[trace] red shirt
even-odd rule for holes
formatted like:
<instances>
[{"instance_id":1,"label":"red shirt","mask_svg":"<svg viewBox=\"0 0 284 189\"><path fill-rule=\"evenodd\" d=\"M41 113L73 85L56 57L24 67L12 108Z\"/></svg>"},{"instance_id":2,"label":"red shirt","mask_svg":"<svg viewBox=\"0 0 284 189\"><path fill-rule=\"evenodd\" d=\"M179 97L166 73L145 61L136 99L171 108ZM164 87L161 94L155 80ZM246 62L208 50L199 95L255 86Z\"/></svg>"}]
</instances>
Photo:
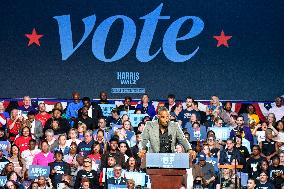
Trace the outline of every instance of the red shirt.
<instances>
[{"instance_id":1,"label":"red shirt","mask_svg":"<svg viewBox=\"0 0 284 189\"><path fill-rule=\"evenodd\" d=\"M16 136L18 135L20 128L20 122L18 121L15 123L13 128L11 130L10 128L11 124L12 126L13 120L9 119L7 123L7 126L9 135L10 141L14 141Z\"/></svg>"},{"instance_id":2,"label":"red shirt","mask_svg":"<svg viewBox=\"0 0 284 189\"><path fill-rule=\"evenodd\" d=\"M21 137L16 138L15 143L20 149L20 152L24 152L23 151L28 149L28 147L29 141L33 138L29 136L30 137L25 138L24 136L19 136Z\"/></svg>"},{"instance_id":3,"label":"red shirt","mask_svg":"<svg viewBox=\"0 0 284 189\"><path fill-rule=\"evenodd\" d=\"M41 122L43 127L44 127L46 122L50 117L51 119L51 115L47 113L45 114L44 115L39 113L39 115L38 113L35 117L35 119Z\"/></svg>"},{"instance_id":4,"label":"red shirt","mask_svg":"<svg viewBox=\"0 0 284 189\"><path fill-rule=\"evenodd\" d=\"M95 154L91 154L87 156L93 161L96 162L96 160L101 160L101 156L102 155L98 154L93 155Z\"/></svg>"}]
</instances>

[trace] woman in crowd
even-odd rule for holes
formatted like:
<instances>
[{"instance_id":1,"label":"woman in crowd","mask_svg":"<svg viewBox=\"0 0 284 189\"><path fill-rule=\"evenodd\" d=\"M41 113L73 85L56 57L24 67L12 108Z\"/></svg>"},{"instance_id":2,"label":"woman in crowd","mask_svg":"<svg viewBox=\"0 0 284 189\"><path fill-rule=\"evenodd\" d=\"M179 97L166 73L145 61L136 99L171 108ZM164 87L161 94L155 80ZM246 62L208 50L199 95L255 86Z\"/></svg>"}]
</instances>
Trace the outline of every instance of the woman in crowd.
<instances>
[{"instance_id":1,"label":"woman in crowd","mask_svg":"<svg viewBox=\"0 0 284 189\"><path fill-rule=\"evenodd\" d=\"M66 134L61 134L60 136L59 134L58 141L58 146L54 148L54 151L60 151L64 154L62 155L67 155L69 153L70 149L71 148L67 145L66 141L67 137Z\"/></svg>"},{"instance_id":2,"label":"woman in crowd","mask_svg":"<svg viewBox=\"0 0 284 189\"><path fill-rule=\"evenodd\" d=\"M15 142L13 143L18 146L20 150L20 152L24 152L23 151L28 149L28 145L30 140L32 139L31 135L30 128L26 126L27 127L24 127L22 128L20 136L16 138Z\"/></svg>"},{"instance_id":3,"label":"woman in crowd","mask_svg":"<svg viewBox=\"0 0 284 189\"><path fill-rule=\"evenodd\" d=\"M75 177L75 173L77 172L77 167L78 165L76 157L77 159L77 146L76 142L72 142L70 146L70 149L69 154L65 155L64 156L64 161L68 163L70 165L71 171L71 176L74 177Z\"/></svg>"},{"instance_id":4,"label":"woman in crowd","mask_svg":"<svg viewBox=\"0 0 284 189\"><path fill-rule=\"evenodd\" d=\"M218 109L219 109L220 112L221 108L221 104L218 96L212 96L211 99L210 103L206 108L206 115L209 115Z\"/></svg>"},{"instance_id":5,"label":"woman in crowd","mask_svg":"<svg viewBox=\"0 0 284 189\"><path fill-rule=\"evenodd\" d=\"M45 131L45 138L49 146L50 151L53 152L56 147L58 146L58 142L54 136L54 131L51 129L49 129Z\"/></svg>"},{"instance_id":6,"label":"woman in crowd","mask_svg":"<svg viewBox=\"0 0 284 189\"><path fill-rule=\"evenodd\" d=\"M5 108L3 102L0 102L0 128L4 128L5 129L6 127L7 119L10 117L8 112L5 111Z\"/></svg>"},{"instance_id":7,"label":"woman in crowd","mask_svg":"<svg viewBox=\"0 0 284 189\"><path fill-rule=\"evenodd\" d=\"M50 178L46 178L43 176L39 176L38 179L38 189L50 189L54 188L52 186L52 182ZM55 187L56 189L56 186Z\"/></svg>"},{"instance_id":8,"label":"woman in crowd","mask_svg":"<svg viewBox=\"0 0 284 189\"><path fill-rule=\"evenodd\" d=\"M10 157L8 157L8 160L14 164L14 171L21 177L23 177L24 174L26 169L25 161L21 158L20 151L19 147L15 145L12 145L10 155Z\"/></svg>"},{"instance_id":9,"label":"woman in crowd","mask_svg":"<svg viewBox=\"0 0 284 189\"><path fill-rule=\"evenodd\" d=\"M101 158L102 152L101 147L99 142L95 141L92 147L91 154L88 155L88 156L92 161L92 168L97 171L99 167L100 161L101 163Z\"/></svg>"},{"instance_id":10,"label":"woman in crowd","mask_svg":"<svg viewBox=\"0 0 284 189\"><path fill-rule=\"evenodd\" d=\"M7 180L9 181L13 181L14 183L15 184L16 184L19 189L25 189L25 188L21 183L22 178L14 171L13 171L8 174L7 175Z\"/></svg>"},{"instance_id":11,"label":"woman in crowd","mask_svg":"<svg viewBox=\"0 0 284 189\"><path fill-rule=\"evenodd\" d=\"M79 123L78 124L78 139L82 141L84 140L84 135L87 129L87 128L86 124L85 124L81 122Z\"/></svg>"},{"instance_id":12,"label":"woman in crowd","mask_svg":"<svg viewBox=\"0 0 284 189\"><path fill-rule=\"evenodd\" d=\"M172 107L172 111L170 112L171 118L171 120L173 120L177 122L181 125L182 125L182 120L184 119L183 116L184 116L183 113L183 107L181 103L177 103Z\"/></svg>"},{"instance_id":13,"label":"woman in crowd","mask_svg":"<svg viewBox=\"0 0 284 189\"><path fill-rule=\"evenodd\" d=\"M123 154L125 158L126 161L131 155L132 157L132 153L127 142L122 141L120 142L119 142L118 146L119 152Z\"/></svg>"},{"instance_id":14,"label":"woman in crowd","mask_svg":"<svg viewBox=\"0 0 284 189\"><path fill-rule=\"evenodd\" d=\"M126 162L126 170L129 172L140 172L140 168L138 167L136 159L132 156L128 158Z\"/></svg>"},{"instance_id":15,"label":"woman in crowd","mask_svg":"<svg viewBox=\"0 0 284 189\"><path fill-rule=\"evenodd\" d=\"M1 176L5 176L11 172L14 171L14 164L12 162L8 162L10 163L7 163L4 167L1 172Z\"/></svg>"},{"instance_id":16,"label":"woman in crowd","mask_svg":"<svg viewBox=\"0 0 284 189\"><path fill-rule=\"evenodd\" d=\"M50 148L48 142L45 140L41 142L41 149L42 151L40 153L36 154L33 160L32 166L33 165L49 166L48 165L48 164L54 161L54 155L51 151L50 153Z\"/></svg>"},{"instance_id":17,"label":"woman in crowd","mask_svg":"<svg viewBox=\"0 0 284 189\"><path fill-rule=\"evenodd\" d=\"M66 141L66 145L69 146L70 146L72 142L75 142L77 145L82 141L78 139L78 130L74 128L71 128L69 132L69 136L68 134L69 139Z\"/></svg>"},{"instance_id":18,"label":"woman in crowd","mask_svg":"<svg viewBox=\"0 0 284 189\"><path fill-rule=\"evenodd\" d=\"M141 97L141 101L136 107L136 109L142 110L141 111L142 114L148 114L152 119L156 114L156 112L154 107L150 101L149 102L149 98L148 94L143 94L142 99Z\"/></svg>"}]
</instances>

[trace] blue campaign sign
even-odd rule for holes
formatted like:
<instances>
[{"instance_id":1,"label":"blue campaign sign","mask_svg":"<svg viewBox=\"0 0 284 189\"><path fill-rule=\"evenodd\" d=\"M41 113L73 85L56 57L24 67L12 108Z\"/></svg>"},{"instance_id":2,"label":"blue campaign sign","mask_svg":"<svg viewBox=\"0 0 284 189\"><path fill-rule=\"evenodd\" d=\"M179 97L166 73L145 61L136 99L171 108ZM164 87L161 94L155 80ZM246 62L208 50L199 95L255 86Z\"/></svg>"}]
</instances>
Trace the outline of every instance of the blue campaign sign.
<instances>
[{"instance_id":1,"label":"blue campaign sign","mask_svg":"<svg viewBox=\"0 0 284 189\"><path fill-rule=\"evenodd\" d=\"M219 171L218 166L218 158L208 157L206 157L206 162L211 163L213 166L216 173L220 172Z\"/></svg>"},{"instance_id":2,"label":"blue campaign sign","mask_svg":"<svg viewBox=\"0 0 284 189\"><path fill-rule=\"evenodd\" d=\"M118 125L114 124L111 126L114 133L117 129L123 128L122 127L122 125Z\"/></svg>"},{"instance_id":3,"label":"blue campaign sign","mask_svg":"<svg viewBox=\"0 0 284 189\"><path fill-rule=\"evenodd\" d=\"M228 127L210 127L209 126L208 131L211 130L215 132L216 139L224 140L228 140L226 139L230 138L230 133L231 129Z\"/></svg>"},{"instance_id":4,"label":"blue campaign sign","mask_svg":"<svg viewBox=\"0 0 284 189\"><path fill-rule=\"evenodd\" d=\"M3 153L7 158L8 153L7 149L9 145L9 142L7 141L0 141L0 149L4 150L3 151Z\"/></svg>"},{"instance_id":5,"label":"blue campaign sign","mask_svg":"<svg viewBox=\"0 0 284 189\"><path fill-rule=\"evenodd\" d=\"M153 168L189 168L189 154L185 153L146 153L146 167Z\"/></svg>"},{"instance_id":6,"label":"blue campaign sign","mask_svg":"<svg viewBox=\"0 0 284 189\"><path fill-rule=\"evenodd\" d=\"M50 173L50 167L48 166L42 166L34 165L30 165L28 173L30 179L35 179L39 176L41 176L48 177Z\"/></svg>"},{"instance_id":7,"label":"blue campaign sign","mask_svg":"<svg viewBox=\"0 0 284 189\"><path fill-rule=\"evenodd\" d=\"M132 179L134 180L136 185L138 185L145 186L146 182L146 173L134 172L126 172L125 174L125 178L128 179Z\"/></svg>"},{"instance_id":8,"label":"blue campaign sign","mask_svg":"<svg viewBox=\"0 0 284 189\"><path fill-rule=\"evenodd\" d=\"M9 163L8 161L6 162L0 162L0 173L8 162Z\"/></svg>"},{"instance_id":9,"label":"blue campaign sign","mask_svg":"<svg viewBox=\"0 0 284 189\"><path fill-rule=\"evenodd\" d=\"M131 125L134 127L137 127L139 123L143 120L145 116L148 116L148 114L130 114L129 118L130 118Z\"/></svg>"},{"instance_id":10,"label":"blue campaign sign","mask_svg":"<svg viewBox=\"0 0 284 189\"><path fill-rule=\"evenodd\" d=\"M106 117L111 116L111 110L114 108L116 108L116 105L114 104L99 104L100 108L101 107L103 115L104 116Z\"/></svg>"},{"instance_id":11,"label":"blue campaign sign","mask_svg":"<svg viewBox=\"0 0 284 189\"><path fill-rule=\"evenodd\" d=\"M118 185L108 184L108 189L127 189L127 185Z\"/></svg>"},{"instance_id":12,"label":"blue campaign sign","mask_svg":"<svg viewBox=\"0 0 284 189\"><path fill-rule=\"evenodd\" d=\"M120 116L122 116L126 114L126 115L130 116L130 114L134 114L135 110L130 110L128 111L122 111L120 112Z\"/></svg>"},{"instance_id":13,"label":"blue campaign sign","mask_svg":"<svg viewBox=\"0 0 284 189\"><path fill-rule=\"evenodd\" d=\"M7 180L7 176L0 176L0 186L4 186L6 184Z\"/></svg>"}]
</instances>

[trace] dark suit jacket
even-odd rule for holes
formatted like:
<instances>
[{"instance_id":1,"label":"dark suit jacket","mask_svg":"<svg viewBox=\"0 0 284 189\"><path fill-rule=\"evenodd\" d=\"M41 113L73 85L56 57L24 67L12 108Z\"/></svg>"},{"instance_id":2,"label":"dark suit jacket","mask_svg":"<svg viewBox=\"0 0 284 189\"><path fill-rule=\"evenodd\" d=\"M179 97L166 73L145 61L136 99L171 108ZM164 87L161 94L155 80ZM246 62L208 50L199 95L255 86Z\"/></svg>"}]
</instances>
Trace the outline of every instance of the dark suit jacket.
<instances>
[{"instance_id":1,"label":"dark suit jacket","mask_svg":"<svg viewBox=\"0 0 284 189\"><path fill-rule=\"evenodd\" d=\"M113 177L109 178L107 182L109 183L107 184L120 185L127 185L127 180L126 179L122 177L120 178L120 182L117 184L115 184L115 179L116 178Z\"/></svg>"},{"instance_id":2,"label":"dark suit jacket","mask_svg":"<svg viewBox=\"0 0 284 189\"><path fill-rule=\"evenodd\" d=\"M103 115L101 108L96 102L93 102L91 103L92 107L92 118L94 122L93 127L96 128L98 127L98 119L104 116ZM82 113L81 112L82 108L78 110L78 117L81 117Z\"/></svg>"}]
</instances>

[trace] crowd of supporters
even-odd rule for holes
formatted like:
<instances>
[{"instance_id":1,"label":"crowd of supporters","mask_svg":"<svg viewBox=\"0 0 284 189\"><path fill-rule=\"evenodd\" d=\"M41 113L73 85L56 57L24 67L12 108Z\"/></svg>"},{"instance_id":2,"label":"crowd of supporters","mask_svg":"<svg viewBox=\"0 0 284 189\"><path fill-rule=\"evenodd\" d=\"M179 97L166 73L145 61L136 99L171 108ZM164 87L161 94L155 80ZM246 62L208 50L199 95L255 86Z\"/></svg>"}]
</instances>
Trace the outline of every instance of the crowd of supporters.
<instances>
[{"instance_id":1,"label":"crowd of supporters","mask_svg":"<svg viewBox=\"0 0 284 189\"><path fill-rule=\"evenodd\" d=\"M269 114L264 116L257 113L253 104L246 104L238 112L234 112L230 101L221 103L216 95L212 97L204 112L198 108L199 103L191 97L187 97L184 103L176 101L174 94L168 95L167 102L159 104L155 109L147 94L142 95L141 101L137 104L133 105L131 97L125 97L123 104L112 109L110 116L104 116L100 104L111 104L105 91L100 93L100 100L94 101L87 97L81 98L79 92L74 92L72 101L64 108L60 102L55 104L51 112L47 112L45 103L40 103L36 106L32 105L30 97L25 96L21 107L16 103L11 103L6 106L0 101L0 163L4 163L1 172L1 176L6 177L7 181L0 186L11 189L17 188L21 189L28 188L36 189L63 188L85 189L92 188L107 188L108 184L119 185L125 185L129 189L150 187L137 185L133 179L126 179L125 172L131 172L146 173L145 162L141 159L139 145L146 122L157 119L156 111L160 106L164 106L170 111L171 121L178 122L192 148L189 152L185 152L181 144L176 145L176 153L190 153L190 167L184 180L184 187L191 188L240 188L245 186L249 188L262 188L273 189L284 188L284 109L282 97L276 97L274 106L269 110ZM50 167L50 177L39 176L35 179L31 179L29 169L36 165ZM134 114L145 114L143 120L134 128L128 116L130 111ZM108 178L107 169L113 170L113 175ZM229 167L220 169L219 165L226 165ZM242 184L242 179L246 179L246 183ZM223 133L214 133L228 131Z\"/></svg>"}]
</instances>

